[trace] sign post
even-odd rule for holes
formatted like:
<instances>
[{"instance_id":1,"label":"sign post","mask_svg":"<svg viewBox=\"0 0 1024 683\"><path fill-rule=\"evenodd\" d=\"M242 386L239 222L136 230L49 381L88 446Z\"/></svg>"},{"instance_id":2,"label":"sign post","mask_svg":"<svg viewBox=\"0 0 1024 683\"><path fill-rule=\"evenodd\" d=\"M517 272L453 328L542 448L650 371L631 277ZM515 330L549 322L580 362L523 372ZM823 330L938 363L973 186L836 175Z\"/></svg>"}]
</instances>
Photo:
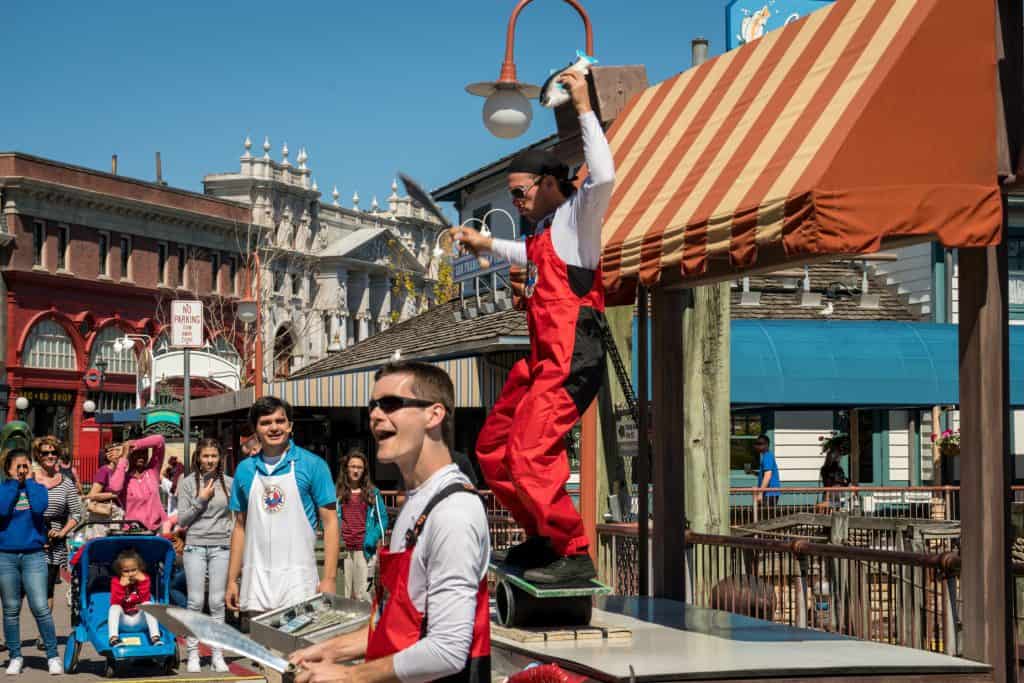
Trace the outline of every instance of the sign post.
<instances>
[{"instance_id":1,"label":"sign post","mask_svg":"<svg viewBox=\"0 0 1024 683\"><path fill-rule=\"evenodd\" d=\"M184 434L183 449L183 459L187 469L189 463L190 429L190 349L201 348L204 343L204 325L203 302L194 300L173 300L171 304L171 347L183 348L183 430Z\"/></svg>"}]
</instances>

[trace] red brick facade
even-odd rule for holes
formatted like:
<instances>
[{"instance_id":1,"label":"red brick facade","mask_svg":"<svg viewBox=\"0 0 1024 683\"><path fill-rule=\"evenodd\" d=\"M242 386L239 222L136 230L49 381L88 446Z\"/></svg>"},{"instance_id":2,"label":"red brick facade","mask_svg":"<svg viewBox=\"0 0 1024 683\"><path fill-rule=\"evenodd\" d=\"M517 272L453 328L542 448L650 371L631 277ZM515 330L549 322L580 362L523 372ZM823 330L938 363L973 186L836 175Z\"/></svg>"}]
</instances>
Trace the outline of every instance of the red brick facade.
<instances>
[{"instance_id":1,"label":"red brick facade","mask_svg":"<svg viewBox=\"0 0 1024 683\"><path fill-rule=\"evenodd\" d=\"M229 249L238 240L224 238L235 226L248 224L248 208L237 204L171 188L16 154L0 154L0 192L6 223L0 229L14 239L6 246L3 275L7 286L7 327L5 359L9 389L8 419L16 417L15 400L24 395L35 408L58 413L67 425L66 434L73 450L79 441L84 403L90 390L84 380L96 336L112 325L126 333L143 334L155 339L161 331L157 307L178 296L211 295L213 257L218 259L219 292L231 296L230 269L235 258L236 281L242 279L241 257ZM75 352L75 369L28 368L25 346L34 325L51 318L65 331ZM137 377L108 370L102 391L135 395ZM208 237L208 244L220 235L224 248L201 248L185 240L194 235ZM180 248L188 255L188 291L178 281ZM167 246L164 274L158 270L160 244ZM127 272L122 272L122 243L128 245ZM85 215L93 224L83 224L69 219ZM106 240L106 264L101 264L101 243ZM200 383L194 396L211 391Z\"/></svg>"}]
</instances>

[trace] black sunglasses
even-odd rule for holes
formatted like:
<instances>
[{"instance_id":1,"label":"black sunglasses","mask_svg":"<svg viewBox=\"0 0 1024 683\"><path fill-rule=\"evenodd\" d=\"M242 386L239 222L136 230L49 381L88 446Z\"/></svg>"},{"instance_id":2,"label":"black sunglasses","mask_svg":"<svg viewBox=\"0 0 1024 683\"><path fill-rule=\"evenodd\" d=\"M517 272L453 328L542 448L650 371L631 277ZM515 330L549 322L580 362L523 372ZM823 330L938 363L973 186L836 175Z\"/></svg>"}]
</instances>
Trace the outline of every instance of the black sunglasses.
<instances>
[{"instance_id":1,"label":"black sunglasses","mask_svg":"<svg viewBox=\"0 0 1024 683\"><path fill-rule=\"evenodd\" d=\"M407 407L428 407L436 404L436 401L398 396L390 395L375 399L371 399L368 404L368 409L371 413L376 408L380 408L384 413L389 414L394 412L399 409Z\"/></svg>"},{"instance_id":2,"label":"black sunglasses","mask_svg":"<svg viewBox=\"0 0 1024 683\"><path fill-rule=\"evenodd\" d=\"M57 451L53 450L41 450L39 451L41 456L54 455L58 455Z\"/></svg>"},{"instance_id":3,"label":"black sunglasses","mask_svg":"<svg viewBox=\"0 0 1024 683\"><path fill-rule=\"evenodd\" d=\"M539 184L543 180L543 176L539 176L535 182L527 186L520 186L510 189L510 194L513 200L521 200L525 199L527 194L531 189Z\"/></svg>"}]
</instances>

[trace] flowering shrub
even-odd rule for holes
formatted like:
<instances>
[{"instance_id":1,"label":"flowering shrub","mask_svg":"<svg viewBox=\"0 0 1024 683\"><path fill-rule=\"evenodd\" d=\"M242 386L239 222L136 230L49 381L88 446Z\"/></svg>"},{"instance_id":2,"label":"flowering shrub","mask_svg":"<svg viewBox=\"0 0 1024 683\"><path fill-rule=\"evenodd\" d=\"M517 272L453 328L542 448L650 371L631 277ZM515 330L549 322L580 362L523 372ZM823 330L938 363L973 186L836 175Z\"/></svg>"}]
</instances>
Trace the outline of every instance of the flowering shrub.
<instances>
[{"instance_id":1,"label":"flowering shrub","mask_svg":"<svg viewBox=\"0 0 1024 683\"><path fill-rule=\"evenodd\" d=\"M938 444L940 451L943 455L959 455L960 451L960 432L947 429L938 435L932 433L931 438L933 442Z\"/></svg>"},{"instance_id":2,"label":"flowering shrub","mask_svg":"<svg viewBox=\"0 0 1024 683\"><path fill-rule=\"evenodd\" d=\"M840 455L845 456L850 454L850 439L848 434L836 431L832 431L828 436L820 436L819 441L822 454L827 454L834 449L838 450Z\"/></svg>"}]
</instances>

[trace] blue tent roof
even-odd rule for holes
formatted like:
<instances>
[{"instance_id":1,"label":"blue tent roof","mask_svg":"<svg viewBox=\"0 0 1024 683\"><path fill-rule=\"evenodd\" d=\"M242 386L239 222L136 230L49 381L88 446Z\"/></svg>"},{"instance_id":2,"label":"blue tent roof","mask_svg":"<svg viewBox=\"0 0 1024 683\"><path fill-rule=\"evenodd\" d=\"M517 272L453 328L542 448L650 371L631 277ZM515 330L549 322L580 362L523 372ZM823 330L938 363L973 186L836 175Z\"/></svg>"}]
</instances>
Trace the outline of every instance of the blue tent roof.
<instances>
[{"instance_id":1,"label":"blue tent roof","mask_svg":"<svg viewBox=\"0 0 1024 683\"><path fill-rule=\"evenodd\" d=\"M929 323L785 320L733 320L731 328L731 400L733 404L758 405L853 406L916 406L949 405L958 404L958 328L954 325ZM1010 397L1012 405L1024 405L1024 328L1010 326Z\"/></svg>"},{"instance_id":2,"label":"blue tent roof","mask_svg":"<svg viewBox=\"0 0 1024 683\"><path fill-rule=\"evenodd\" d=\"M136 423L140 423L141 419L141 412L137 409L95 413L95 421L100 424L113 424Z\"/></svg>"}]
</instances>

